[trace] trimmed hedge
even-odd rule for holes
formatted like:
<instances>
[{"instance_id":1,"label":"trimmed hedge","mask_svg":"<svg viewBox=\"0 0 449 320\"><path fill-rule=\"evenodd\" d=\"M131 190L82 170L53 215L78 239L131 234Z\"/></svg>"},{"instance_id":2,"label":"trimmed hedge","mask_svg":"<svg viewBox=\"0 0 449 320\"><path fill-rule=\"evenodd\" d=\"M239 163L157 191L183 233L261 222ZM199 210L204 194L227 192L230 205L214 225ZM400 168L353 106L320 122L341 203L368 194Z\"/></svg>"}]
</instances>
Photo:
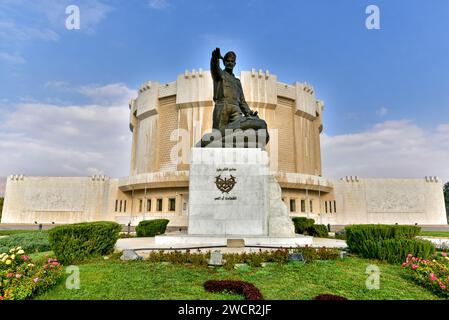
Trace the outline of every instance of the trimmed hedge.
<instances>
[{"instance_id":1,"label":"trimmed hedge","mask_svg":"<svg viewBox=\"0 0 449 320\"><path fill-rule=\"evenodd\" d=\"M355 225L347 226L345 229L346 236L349 248L352 245L359 243L365 240L371 240L402 239L412 239L418 235L421 229L420 227L416 226L388 225Z\"/></svg>"},{"instance_id":2,"label":"trimmed hedge","mask_svg":"<svg viewBox=\"0 0 449 320\"><path fill-rule=\"evenodd\" d=\"M11 249L20 246L25 251L30 253L39 252L44 252L50 250L50 246L48 238L48 233L45 231L38 231L34 232L29 232L13 234L7 237L0 239L0 253L7 252Z\"/></svg>"},{"instance_id":3,"label":"trimmed hedge","mask_svg":"<svg viewBox=\"0 0 449 320\"><path fill-rule=\"evenodd\" d=\"M410 253L421 258L426 259L430 258L435 251L435 246L429 241L413 239L419 234L421 228L416 226L384 225L353 225L345 228L347 243L349 250L365 258L372 259L377 259L387 261L391 263L402 263Z\"/></svg>"},{"instance_id":4,"label":"trimmed hedge","mask_svg":"<svg viewBox=\"0 0 449 320\"><path fill-rule=\"evenodd\" d=\"M292 220L294 224L295 228L295 233L299 234L303 234L306 230L306 229L311 227L314 225L315 221L314 219L304 218L306 217L293 217Z\"/></svg>"},{"instance_id":5,"label":"trimmed hedge","mask_svg":"<svg viewBox=\"0 0 449 320\"><path fill-rule=\"evenodd\" d=\"M357 253L364 258L373 259L377 259L389 262L390 263L402 263L406 258L408 254L425 259L430 259L436 250L432 242L425 240L403 239L388 239L384 240L366 240L359 243Z\"/></svg>"},{"instance_id":6,"label":"trimmed hedge","mask_svg":"<svg viewBox=\"0 0 449 320\"><path fill-rule=\"evenodd\" d=\"M136 231L137 237L153 237L157 235L164 234L166 230L167 225L170 221L166 219L156 219L154 220L147 220L139 222L138 226L136 227Z\"/></svg>"},{"instance_id":7,"label":"trimmed hedge","mask_svg":"<svg viewBox=\"0 0 449 320\"><path fill-rule=\"evenodd\" d=\"M55 227L49 231L49 240L52 251L56 254L57 258L64 263L68 264L81 261L89 257L105 255L112 253L115 245L119 237L119 234L122 228L118 223L105 221L99 222L71 224Z\"/></svg>"},{"instance_id":8,"label":"trimmed hedge","mask_svg":"<svg viewBox=\"0 0 449 320\"><path fill-rule=\"evenodd\" d=\"M326 225L320 224L315 224L306 229L307 234L311 236L323 238L327 238L328 236L328 230Z\"/></svg>"}]
</instances>

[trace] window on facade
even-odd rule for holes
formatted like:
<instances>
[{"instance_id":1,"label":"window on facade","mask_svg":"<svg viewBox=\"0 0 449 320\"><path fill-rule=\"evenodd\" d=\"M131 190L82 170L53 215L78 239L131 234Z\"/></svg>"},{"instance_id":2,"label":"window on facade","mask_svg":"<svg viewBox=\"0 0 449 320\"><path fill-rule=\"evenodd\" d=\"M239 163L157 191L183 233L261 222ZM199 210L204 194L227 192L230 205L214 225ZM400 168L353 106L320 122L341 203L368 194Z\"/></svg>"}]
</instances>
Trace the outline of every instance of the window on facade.
<instances>
[{"instance_id":1,"label":"window on facade","mask_svg":"<svg viewBox=\"0 0 449 320\"><path fill-rule=\"evenodd\" d=\"M186 211L187 207L187 203L185 202L183 202L183 210Z\"/></svg>"},{"instance_id":2,"label":"window on facade","mask_svg":"<svg viewBox=\"0 0 449 320\"><path fill-rule=\"evenodd\" d=\"M296 200L294 199L290 199L290 212L296 212Z\"/></svg>"},{"instance_id":3,"label":"window on facade","mask_svg":"<svg viewBox=\"0 0 449 320\"><path fill-rule=\"evenodd\" d=\"M332 205L332 201L329 201L330 214L331 213L333 212Z\"/></svg>"},{"instance_id":4,"label":"window on facade","mask_svg":"<svg viewBox=\"0 0 449 320\"><path fill-rule=\"evenodd\" d=\"M116 200L115 207L115 212L119 211L118 210L118 200Z\"/></svg>"},{"instance_id":5,"label":"window on facade","mask_svg":"<svg viewBox=\"0 0 449 320\"><path fill-rule=\"evenodd\" d=\"M333 203L334 201L334 211L336 214L336 202L334 199Z\"/></svg>"},{"instance_id":6,"label":"window on facade","mask_svg":"<svg viewBox=\"0 0 449 320\"><path fill-rule=\"evenodd\" d=\"M325 213L328 213L328 210L327 201L325 201Z\"/></svg>"},{"instance_id":7,"label":"window on facade","mask_svg":"<svg viewBox=\"0 0 449 320\"><path fill-rule=\"evenodd\" d=\"M301 212L305 212L306 211L305 204L305 200L301 200Z\"/></svg>"},{"instance_id":8,"label":"window on facade","mask_svg":"<svg viewBox=\"0 0 449 320\"><path fill-rule=\"evenodd\" d=\"M169 201L169 211L174 211L176 210L175 206L176 208L176 199L174 198L170 198Z\"/></svg>"},{"instance_id":9,"label":"window on facade","mask_svg":"<svg viewBox=\"0 0 449 320\"><path fill-rule=\"evenodd\" d=\"M310 200L310 212L313 212L313 202L314 201Z\"/></svg>"},{"instance_id":10,"label":"window on facade","mask_svg":"<svg viewBox=\"0 0 449 320\"><path fill-rule=\"evenodd\" d=\"M150 212L151 210L151 199L147 199L147 211Z\"/></svg>"},{"instance_id":11,"label":"window on facade","mask_svg":"<svg viewBox=\"0 0 449 320\"><path fill-rule=\"evenodd\" d=\"M124 212L126 212L126 208L127 200L124 200Z\"/></svg>"},{"instance_id":12,"label":"window on facade","mask_svg":"<svg viewBox=\"0 0 449 320\"><path fill-rule=\"evenodd\" d=\"M119 212L122 212L122 200L120 200Z\"/></svg>"},{"instance_id":13,"label":"window on facade","mask_svg":"<svg viewBox=\"0 0 449 320\"><path fill-rule=\"evenodd\" d=\"M157 199L157 211L162 211L162 199Z\"/></svg>"},{"instance_id":14,"label":"window on facade","mask_svg":"<svg viewBox=\"0 0 449 320\"><path fill-rule=\"evenodd\" d=\"M139 205L139 212L142 212L143 202L142 198L141 200L140 198Z\"/></svg>"}]
</instances>

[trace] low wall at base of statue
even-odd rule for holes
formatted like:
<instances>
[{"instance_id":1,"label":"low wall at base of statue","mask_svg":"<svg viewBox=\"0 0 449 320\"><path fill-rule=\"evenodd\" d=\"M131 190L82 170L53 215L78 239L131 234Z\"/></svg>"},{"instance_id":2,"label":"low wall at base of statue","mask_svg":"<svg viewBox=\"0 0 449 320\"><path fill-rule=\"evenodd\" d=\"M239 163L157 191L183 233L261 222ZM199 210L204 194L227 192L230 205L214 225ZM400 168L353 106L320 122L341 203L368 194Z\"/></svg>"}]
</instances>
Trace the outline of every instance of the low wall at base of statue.
<instances>
[{"instance_id":1,"label":"low wall at base of statue","mask_svg":"<svg viewBox=\"0 0 449 320\"><path fill-rule=\"evenodd\" d=\"M103 176L83 177L31 177L15 175L8 177L6 186L5 199L1 223L12 223L16 224L33 223L50 223L61 224L94 221L114 221L113 211L118 185L118 180Z\"/></svg>"},{"instance_id":2,"label":"low wall at base of statue","mask_svg":"<svg viewBox=\"0 0 449 320\"><path fill-rule=\"evenodd\" d=\"M442 181L435 177L428 177L421 179L366 179L351 176L334 182L334 189L337 206L336 223L341 225L354 224L396 224L447 225L447 219L444 201Z\"/></svg>"}]
</instances>

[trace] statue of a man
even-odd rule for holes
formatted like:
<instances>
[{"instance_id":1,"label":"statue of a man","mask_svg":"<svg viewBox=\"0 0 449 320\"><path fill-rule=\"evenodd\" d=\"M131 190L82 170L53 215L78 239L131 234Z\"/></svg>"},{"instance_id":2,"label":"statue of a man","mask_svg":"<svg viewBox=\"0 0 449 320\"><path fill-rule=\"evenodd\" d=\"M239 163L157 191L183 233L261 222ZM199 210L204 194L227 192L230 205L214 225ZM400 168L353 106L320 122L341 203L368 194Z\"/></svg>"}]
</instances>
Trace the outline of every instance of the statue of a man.
<instances>
[{"instance_id":1,"label":"statue of a man","mask_svg":"<svg viewBox=\"0 0 449 320\"><path fill-rule=\"evenodd\" d=\"M231 51L221 58L220 49L216 48L212 53L211 64L211 73L213 80L214 95L213 98L215 105L213 112L213 127L212 133L205 134L197 145L197 147L214 147L218 146L227 147L259 147L264 148L269 139L266 122L258 117L258 111L252 111L245 100L241 83L234 75L233 70L236 64L236 54ZM224 61L225 68L223 71L220 67L220 59Z\"/></svg>"},{"instance_id":2,"label":"statue of a man","mask_svg":"<svg viewBox=\"0 0 449 320\"><path fill-rule=\"evenodd\" d=\"M245 100L240 80L235 77L233 73L233 69L236 64L236 54L231 51L227 53L221 58L220 49L216 48L212 53L211 64L211 72L213 80L214 90L214 95L213 99L215 103L215 107L213 113L213 129L225 130L228 124L240 119L242 115L247 116L252 116L257 117L257 111L255 112L251 110ZM220 59L222 59L225 66L224 71L220 67Z\"/></svg>"}]
</instances>

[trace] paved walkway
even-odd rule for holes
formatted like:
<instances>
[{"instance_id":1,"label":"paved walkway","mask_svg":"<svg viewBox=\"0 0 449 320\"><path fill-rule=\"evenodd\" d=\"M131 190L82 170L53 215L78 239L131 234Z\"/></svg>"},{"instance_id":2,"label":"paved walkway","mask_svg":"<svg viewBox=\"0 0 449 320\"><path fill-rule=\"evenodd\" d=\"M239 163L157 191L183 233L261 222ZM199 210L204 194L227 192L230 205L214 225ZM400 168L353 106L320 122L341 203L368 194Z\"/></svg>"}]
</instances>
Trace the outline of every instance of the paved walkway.
<instances>
[{"instance_id":1,"label":"paved walkway","mask_svg":"<svg viewBox=\"0 0 449 320\"><path fill-rule=\"evenodd\" d=\"M218 247L207 247L207 244L199 244L195 246L191 245L187 245L174 247L166 246L156 246L155 241L153 236L148 238L127 238L118 240L116 246L116 250L120 250L119 251L127 249L136 250L144 252L148 252L152 250L165 249L173 249L184 250L189 248L195 250L199 247L201 251L210 251L219 250L224 253L253 252L260 251L261 249L266 250L273 250L277 248L251 247L240 248ZM327 238L313 238L313 247L343 248L347 247L346 246L346 242L343 240Z\"/></svg>"}]
</instances>

